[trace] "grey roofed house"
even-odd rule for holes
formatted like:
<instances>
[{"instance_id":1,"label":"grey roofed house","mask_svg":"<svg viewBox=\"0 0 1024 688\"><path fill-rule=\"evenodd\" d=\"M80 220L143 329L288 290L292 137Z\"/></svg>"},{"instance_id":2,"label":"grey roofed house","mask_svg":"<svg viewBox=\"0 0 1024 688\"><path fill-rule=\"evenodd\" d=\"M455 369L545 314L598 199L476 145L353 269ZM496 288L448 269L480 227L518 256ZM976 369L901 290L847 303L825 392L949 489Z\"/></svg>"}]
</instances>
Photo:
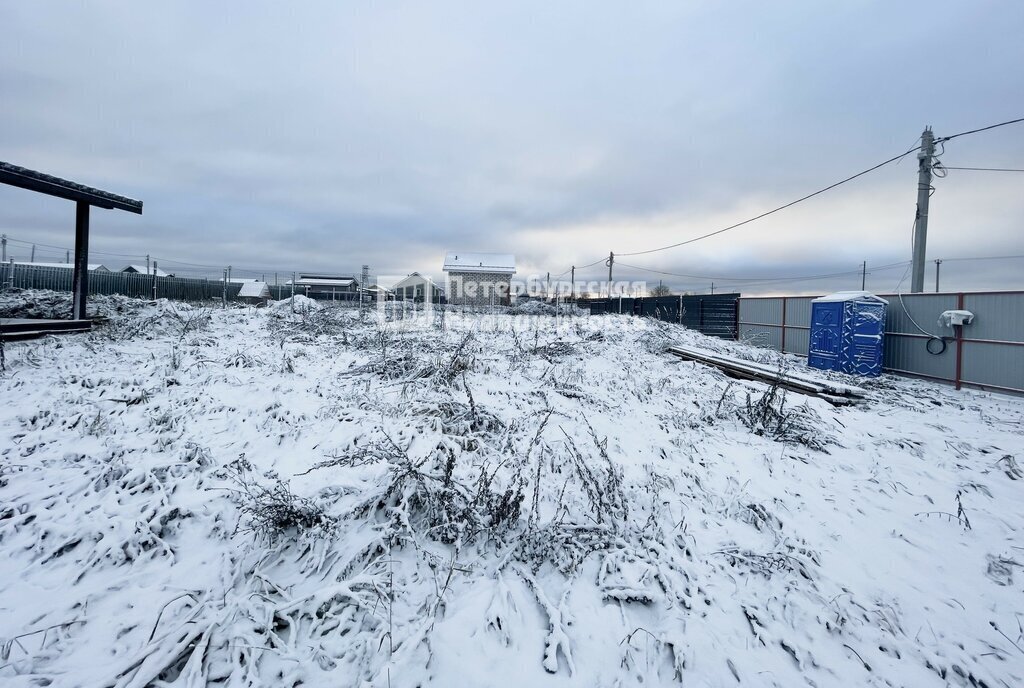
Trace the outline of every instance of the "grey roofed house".
<instances>
[{"instance_id":1,"label":"grey roofed house","mask_svg":"<svg viewBox=\"0 0 1024 688\"><path fill-rule=\"evenodd\" d=\"M506 254L451 251L446 254L443 267L447 275L447 299L449 304L482 306L493 305L508 305L510 301L511 277L516 271L514 254Z\"/></svg>"},{"instance_id":2,"label":"grey roofed house","mask_svg":"<svg viewBox=\"0 0 1024 688\"><path fill-rule=\"evenodd\" d=\"M132 264L134 265L129 265L121 269L120 272L145 274L154 275L160 277L167 277L170 275L163 270L153 266L148 267L145 265L140 265Z\"/></svg>"},{"instance_id":3,"label":"grey roofed house","mask_svg":"<svg viewBox=\"0 0 1024 688\"><path fill-rule=\"evenodd\" d=\"M266 282L254 280L248 281L242 282L238 296L239 300L249 303L265 303L270 300L271 296L270 290Z\"/></svg>"},{"instance_id":4,"label":"grey roofed house","mask_svg":"<svg viewBox=\"0 0 1024 688\"><path fill-rule=\"evenodd\" d=\"M429 277L424 276L417 272L414 272L395 284L392 288L397 299L421 302L428 300L436 304L444 294L443 286L437 284Z\"/></svg>"}]
</instances>

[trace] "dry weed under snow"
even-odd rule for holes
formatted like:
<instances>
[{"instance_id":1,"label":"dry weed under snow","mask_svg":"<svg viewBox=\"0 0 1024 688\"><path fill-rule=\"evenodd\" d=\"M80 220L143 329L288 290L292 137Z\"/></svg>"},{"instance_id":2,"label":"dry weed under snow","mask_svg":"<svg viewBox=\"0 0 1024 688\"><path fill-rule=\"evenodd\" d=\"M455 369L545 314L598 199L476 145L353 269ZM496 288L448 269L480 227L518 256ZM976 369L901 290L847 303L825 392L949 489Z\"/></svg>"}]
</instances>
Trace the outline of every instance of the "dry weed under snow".
<instances>
[{"instance_id":1,"label":"dry weed under snow","mask_svg":"<svg viewBox=\"0 0 1024 688\"><path fill-rule=\"evenodd\" d=\"M587 317L435 315L431 322L360 320L354 311L327 308L211 309L109 298L98 301L109 321L92 333L6 345L0 396L0 681L9 686L533 686L837 686L1018 686L1024 683L1024 438L1024 401L888 377L870 383L867 402L850 409L725 378L716 371L662 354L665 343L682 342L797 366L801 363L736 343L711 340L678 327L620 316ZM60 296L30 293L5 297L8 312L27 301L65 307Z\"/></svg>"}]
</instances>

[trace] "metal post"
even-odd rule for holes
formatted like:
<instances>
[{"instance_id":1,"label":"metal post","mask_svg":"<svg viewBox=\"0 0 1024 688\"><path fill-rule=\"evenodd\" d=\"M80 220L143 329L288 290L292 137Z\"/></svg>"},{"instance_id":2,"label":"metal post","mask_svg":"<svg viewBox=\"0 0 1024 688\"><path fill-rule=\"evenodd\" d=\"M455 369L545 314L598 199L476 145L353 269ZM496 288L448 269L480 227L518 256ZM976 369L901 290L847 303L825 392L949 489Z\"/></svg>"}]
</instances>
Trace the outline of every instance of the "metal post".
<instances>
[{"instance_id":1,"label":"metal post","mask_svg":"<svg viewBox=\"0 0 1024 688\"><path fill-rule=\"evenodd\" d=\"M152 277L152 300L155 301L157 300L157 276L158 266L156 261L153 262Z\"/></svg>"},{"instance_id":2,"label":"metal post","mask_svg":"<svg viewBox=\"0 0 1024 688\"><path fill-rule=\"evenodd\" d=\"M923 292L924 280L929 202L931 192L932 170L934 150L934 137L930 127L926 127L922 135L922 146L918 153L919 165L919 175L917 205L913 245L911 294Z\"/></svg>"},{"instance_id":3,"label":"metal post","mask_svg":"<svg viewBox=\"0 0 1024 688\"><path fill-rule=\"evenodd\" d=\"M866 261L863 261L862 266L862 280L861 291L865 291L866 287Z\"/></svg>"},{"instance_id":4,"label":"metal post","mask_svg":"<svg viewBox=\"0 0 1024 688\"><path fill-rule=\"evenodd\" d=\"M226 267L223 272L222 293L222 308L226 309L227 295L227 286L228 270Z\"/></svg>"},{"instance_id":5,"label":"metal post","mask_svg":"<svg viewBox=\"0 0 1024 688\"><path fill-rule=\"evenodd\" d=\"M937 259L934 261L936 266L935 279L935 291L937 294L940 290L940 266L943 261L941 259Z\"/></svg>"},{"instance_id":6,"label":"metal post","mask_svg":"<svg viewBox=\"0 0 1024 688\"><path fill-rule=\"evenodd\" d=\"M90 205L83 201L77 201L76 209L75 257L73 271L73 307L71 319L85 319L88 288L88 257L89 223Z\"/></svg>"},{"instance_id":7,"label":"metal post","mask_svg":"<svg viewBox=\"0 0 1024 688\"><path fill-rule=\"evenodd\" d=\"M9 260L9 272L8 276L9 282L9 288L14 289L15 267L15 263L13 255Z\"/></svg>"},{"instance_id":8,"label":"metal post","mask_svg":"<svg viewBox=\"0 0 1024 688\"><path fill-rule=\"evenodd\" d=\"M954 326L956 341L955 380L955 389L960 390L962 386L963 339L962 334L962 326ZM963 292L957 294L957 309L962 310L966 307Z\"/></svg>"},{"instance_id":9,"label":"metal post","mask_svg":"<svg viewBox=\"0 0 1024 688\"><path fill-rule=\"evenodd\" d=\"M780 348L781 353L786 353L786 335L787 313L787 297L783 296L782 301L781 337Z\"/></svg>"},{"instance_id":10,"label":"metal post","mask_svg":"<svg viewBox=\"0 0 1024 688\"><path fill-rule=\"evenodd\" d=\"M612 279L612 275L614 260L614 254L610 251L609 258L606 263L608 267L608 293L609 299L611 299ZM621 311L621 294L620 296L620 313Z\"/></svg>"},{"instance_id":11,"label":"metal post","mask_svg":"<svg viewBox=\"0 0 1024 688\"><path fill-rule=\"evenodd\" d=\"M365 291L368 285L369 277L369 266L364 264L361 271L361 283L358 285L357 290L359 297L359 303L360 317L364 317L364 297Z\"/></svg>"}]
</instances>

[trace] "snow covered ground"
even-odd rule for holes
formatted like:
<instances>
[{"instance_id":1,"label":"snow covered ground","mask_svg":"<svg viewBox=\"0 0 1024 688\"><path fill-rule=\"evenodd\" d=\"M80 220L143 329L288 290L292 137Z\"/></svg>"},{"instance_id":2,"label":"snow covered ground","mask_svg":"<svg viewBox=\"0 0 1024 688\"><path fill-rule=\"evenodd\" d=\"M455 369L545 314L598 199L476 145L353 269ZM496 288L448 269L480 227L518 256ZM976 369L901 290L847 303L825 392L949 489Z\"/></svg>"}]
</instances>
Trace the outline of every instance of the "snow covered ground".
<instances>
[{"instance_id":1,"label":"snow covered ground","mask_svg":"<svg viewBox=\"0 0 1024 688\"><path fill-rule=\"evenodd\" d=\"M1024 400L888 377L866 382L868 400L850 409L727 379L721 373L662 353L674 341L786 366L802 364L743 344L711 340L679 327L622 316L581 317L457 315L361 321L353 311L311 307L213 310L106 297L96 302L110 322L90 333L6 345L0 392L0 679L4 686L662 686L1019 686L1024 684ZM59 296L26 293L4 298L8 313L24 300L64 307Z\"/></svg>"}]
</instances>

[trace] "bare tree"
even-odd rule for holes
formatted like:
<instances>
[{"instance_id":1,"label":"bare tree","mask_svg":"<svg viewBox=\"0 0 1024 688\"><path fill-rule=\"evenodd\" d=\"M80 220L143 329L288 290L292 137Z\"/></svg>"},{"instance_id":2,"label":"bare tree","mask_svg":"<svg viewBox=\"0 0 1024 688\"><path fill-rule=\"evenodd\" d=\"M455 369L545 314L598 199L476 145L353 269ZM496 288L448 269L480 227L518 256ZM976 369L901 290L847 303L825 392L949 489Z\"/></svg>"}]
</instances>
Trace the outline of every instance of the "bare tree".
<instances>
[{"instance_id":1,"label":"bare tree","mask_svg":"<svg viewBox=\"0 0 1024 688\"><path fill-rule=\"evenodd\" d=\"M667 286L660 283L652 289L650 293L653 296L657 297L664 296L668 296L672 295L671 289Z\"/></svg>"}]
</instances>

